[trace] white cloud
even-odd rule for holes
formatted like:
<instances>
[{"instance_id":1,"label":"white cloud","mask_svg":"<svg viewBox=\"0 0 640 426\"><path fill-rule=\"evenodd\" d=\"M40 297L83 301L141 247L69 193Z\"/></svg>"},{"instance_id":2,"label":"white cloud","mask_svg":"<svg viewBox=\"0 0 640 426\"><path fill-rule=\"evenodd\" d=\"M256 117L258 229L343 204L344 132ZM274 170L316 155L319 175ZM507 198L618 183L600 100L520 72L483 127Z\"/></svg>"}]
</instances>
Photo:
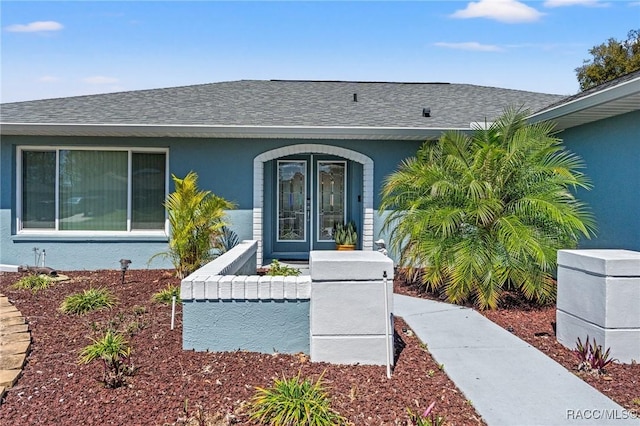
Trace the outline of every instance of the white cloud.
<instances>
[{"instance_id":1,"label":"white cloud","mask_svg":"<svg viewBox=\"0 0 640 426\"><path fill-rule=\"evenodd\" d=\"M570 6L576 6L599 7L607 7L611 4L607 3L604 3L599 0L547 0L544 2L544 6L550 8Z\"/></svg>"},{"instance_id":2,"label":"white cloud","mask_svg":"<svg viewBox=\"0 0 640 426\"><path fill-rule=\"evenodd\" d=\"M451 17L464 19L473 18L484 18L493 19L501 22L510 23L533 22L539 19L544 15L541 12L516 0L480 0L477 2L470 2L465 9L459 10L452 14Z\"/></svg>"},{"instance_id":3,"label":"white cloud","mask_svg":"<svg viewBox=\"0 0 640 426\"><path fill-rule=\"evenodd\" d=\"M635 2L631 2L630 1L629 6L640 6L640 1L633 1Z\"/></svg>"},{"instance_id":4,"label":"white cloud","mask_svg":"<svg viewBox=\"0 0 640 426\"><path fill-rule=\"evenodd\" d=\"M58 77L52 76L43 76L37 79L38 82L49 83L56 82L60 80Z\"/></svg>"},{"instance_id":5,"label":"white cloud","mask_svg":"<svg viewBox=\"0 0 640 426\"><path fill-rule=\"evenodd\" d=\"M114 84L119 82L120 81L116 78L104 76L90 76L92 77L87 77L82 80L86 83L98 85L107 84Z\"/></svg>"},{"instance_id":6,"label":"white cloud","mask_svg":"<svg viewBox=\"0 0 640 426\"><path fill-rule=\"evenodd\" d=\"M504 50L498 46L494 45L483 44L476 42L461 42L457 43L445 42L437 42L433 45L440 47L454 49L471 51L490 52L497 52Z\"/></svg>"},{"instance_id":7,"label":"white cloud","mask_svg":"<svg viewBox=\"0 0 640 426\"><path fill-rule=\"evenodd\" d=\"M54 31L58 31L63 29L63 25L58 22L54 21L35 21L37 22L32 22L25 25L23 24L17 24L6 27L6 31L13 32L39 32Z\"/></svg>"}]
</instances>

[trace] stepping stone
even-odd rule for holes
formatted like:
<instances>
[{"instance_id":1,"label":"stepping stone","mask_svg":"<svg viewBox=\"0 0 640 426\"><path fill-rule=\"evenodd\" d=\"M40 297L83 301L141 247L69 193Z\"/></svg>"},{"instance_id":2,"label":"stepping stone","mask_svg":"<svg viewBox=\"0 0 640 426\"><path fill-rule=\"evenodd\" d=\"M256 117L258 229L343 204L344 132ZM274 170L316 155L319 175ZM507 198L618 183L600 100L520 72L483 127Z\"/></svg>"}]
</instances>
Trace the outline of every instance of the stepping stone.
<instances>
[{"instance_id":1,"label":"stepping stone","mask_svg":"<svg viewBox=\"0 0 640 426\"><path fill-rule=\"evenodd\" d=\"M17 325L0 326L0 339L4 336L16 333L25 333L29 332L29 326L26 324L15 324Z\"/></svg>"},{"instance_id":2,"label":"stepping stone","mask_svg":"<svg viewBox=\"0 0 640 426\"><path fill-rule=\"evenodd\" d=\"M8 318L17 317L22 317L22 314L17 309L8 312L0 313L0 318L4 319Z\"/></svg>"},{"instance_id":3,"label":"stepping stone","mask_svg":"<svg viewBox=\"0 0 640 426\"><path fill-rule=\"evenodd\" d=\"M9 301L7 297L0 297L0 307L9 306L14 306Z\"/></svg>"},{"instance_id":4,"label":"stepping stone","mask_svg":"<svg viewBox=\"0 0 640 426\"><path fill-rule=\"evenodd\" d=\"M1 330L5 327L9 326L25 324L25 321L23 317L19 316L16 316L12 317L0 317L0 330Z\"/></svg>"},{"instance_id":5,"label":"stepping stone","mask_svg":"<svg viewBox=\"0 0 640 426\"><path fill-rule=\"evenodd\" d=\"M16 382L20 375L21 371L19 368L14 370L0 370L0 387L9 387L13 386Z\"/></svg>"},{"instance_id":6,"label":"stepping stone","mask_svg":"<svg viewBox=\"0 0 640 426\"><path fill-rule=\"evenodd\" d=\"M6 387L4 386L0 386L0 405L2 404L2 400L4 397L6 393Z\"/></svg>"},{"instance_id":7,"label":"stepping stone","mask_svg":"<svg viewBox=\"0 0 640 426\"><path fill-rule=\"evenodd\" d=\"M0 370L17 370L21 369L24 365L25 359L26 359L25 354L15 354L13 355L0 355Z\"/></svg>"},{"instance_id":8,"label":"stepping stone","mask_svg":"<svg viewBox=\"0 0 640 426\"><path fill-rule=\"evenodd\" d=\"M30 333L26 332L28 333L14 333L5 335L0 338L0 348L9 344L26 341L30 341L31 338Z\"/></svg>"},{"instance_id":9,"label":"stepping stone","mask_svg":"<svg viewBox=\"0 0 640 426\"><path fill-rule=\"evenodd\" d=\"M20 342L15 342L7 344L0 345L0 356L10 355L15 354L26 354L30 346L30 341L18 341Z\"/></svg>"},{"instance_id":10,"label":"stepping stone","mask_svg":"<svg viewBox=\"0 0 640 426\"><path fill-rule=\"evenodd\" d=\"M7 313L19 312L13 305L3 306L0 305L0 315L3 316Z\"/></svg>"}]
</instances>

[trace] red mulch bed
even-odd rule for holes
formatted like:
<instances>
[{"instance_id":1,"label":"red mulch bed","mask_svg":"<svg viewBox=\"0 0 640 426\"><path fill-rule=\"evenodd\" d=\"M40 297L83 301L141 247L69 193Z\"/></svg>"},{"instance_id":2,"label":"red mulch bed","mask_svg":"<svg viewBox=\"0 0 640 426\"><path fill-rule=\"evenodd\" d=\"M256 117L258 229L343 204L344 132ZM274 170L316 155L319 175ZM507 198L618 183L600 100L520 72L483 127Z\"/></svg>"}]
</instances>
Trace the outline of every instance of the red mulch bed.
<instances>
[{"instance_id":1,"label":"red mulch bed","mask_svg":"<svg viewBox=\"0 0 640 426\"><path fill-rule=\"evenodd\" d=\"M555 324L556 318L555 305L539 307L525 301L515 293L505 293L500 309L489 311L479 311L487 318L516 335L541 351L610 398L630 411L640 414L640 364L610 364L602 375L596 375L577 370L578 362L574 352L558 343L555 337ZM419 286L397 279L393 291L412 296L439 300L438 295L423 291Z\"/></svg>"},{"instance_id":2,"label":"red mulch bed","mask_svg":"<svg viewBox=\"0 0 640 426\"><path fill-rule=\"evenodd\" d=\"M68 272L71 281L58 282L50 288L33 294L28 291L10 289L20 274L0 273L0 291L8 297L27 319L32 333L32 344L22 376L14 387L9 390L0 408L0 425L117 425L250 424L245 403L253 396L255 386L270 386L274 377L301 375L315 379L322 376L332 400L332 407L356 425L404 425L408 419L405 409L424 410L432 401L436 401L436 412L446 417L448 425L471 425L484 424L473 408L414 336L403 332L404 322L399 318L396 323L399 353L392 379L387 380L384 366L340 366L311 362L303 355L269 355L245 352L215 353L183 351L181 345L181 312L178 306L176 330L170 331L170 307L150 302L151 295L170 284L180 284L171 271L147 270L130 270L122 286L120 271ZM103 364L78 365L78 353L109 326L125 331L133 349L132 359L138 370L126 387L106 389L101 382ZM77 316L63 314L58 309L64 297L92 286L109 287L120 301L115 308Z\"/></svg>"}]
</instances>

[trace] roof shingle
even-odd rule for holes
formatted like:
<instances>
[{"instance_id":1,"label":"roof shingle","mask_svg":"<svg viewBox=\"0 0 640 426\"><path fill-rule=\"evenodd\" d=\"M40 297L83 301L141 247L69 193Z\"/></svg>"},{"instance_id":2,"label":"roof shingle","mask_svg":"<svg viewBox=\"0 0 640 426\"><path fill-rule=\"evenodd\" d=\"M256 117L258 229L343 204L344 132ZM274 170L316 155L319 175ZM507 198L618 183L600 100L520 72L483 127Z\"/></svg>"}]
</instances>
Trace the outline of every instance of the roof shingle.
<instances>
[{"instance_id":1,"label":"roof shingle","mask_svg":"<svg viewBox=\"0 0 640 426\"><path fill-rule=\"evenodd\" d=\"M427 128L468 128L471 122L493 121L508 106L524 106L533 112L563 98L563 96L466 84L309 81L277 81L242 80L198 85L2 104L0 112L0 123L62 124L123 124L221 126L285 126ZM431 108L431 117L422 117L423 108Z\"/></svg>"}]
</instances>

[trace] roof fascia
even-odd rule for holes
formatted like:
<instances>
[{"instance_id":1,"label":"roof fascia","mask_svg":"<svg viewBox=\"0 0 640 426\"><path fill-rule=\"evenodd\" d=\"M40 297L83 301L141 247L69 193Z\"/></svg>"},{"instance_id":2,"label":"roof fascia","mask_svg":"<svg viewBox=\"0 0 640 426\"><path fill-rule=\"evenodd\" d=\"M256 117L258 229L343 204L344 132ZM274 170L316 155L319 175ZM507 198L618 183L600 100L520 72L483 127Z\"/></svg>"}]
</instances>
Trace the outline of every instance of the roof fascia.
<instances>
[{"instance_id":1,"label":"roof fascia","mask_svg":"<svg viewBox=\"0 0 640 426\"><path fill-rule=\"evenodd\" d=\"M294 126L211 126L189 125L97 124L69 124L65 123L55 124L33 123L0 123L0 134L5 135L38 136L102 136L125 137L184 137L207 138L272 138L295 139L368 139L397 140L421 140L437 138L445 131L450 130L469 131L469 128L451 129L442 128L370 127L334 127Z\"/></svg>"},{"instance_id":2,"label":"roof fascia","mask_svg":"<svg viewBox=\"0 0 640 426\"><path fill-rule=\"evenodd\" d=\"M535 122L553 120L562 117L597 106L611 102L640 92L640 76L633 79L611 87L593 93L561 104L539 112L529 116L529 120Z\"/></svg>"}]
</instances>

